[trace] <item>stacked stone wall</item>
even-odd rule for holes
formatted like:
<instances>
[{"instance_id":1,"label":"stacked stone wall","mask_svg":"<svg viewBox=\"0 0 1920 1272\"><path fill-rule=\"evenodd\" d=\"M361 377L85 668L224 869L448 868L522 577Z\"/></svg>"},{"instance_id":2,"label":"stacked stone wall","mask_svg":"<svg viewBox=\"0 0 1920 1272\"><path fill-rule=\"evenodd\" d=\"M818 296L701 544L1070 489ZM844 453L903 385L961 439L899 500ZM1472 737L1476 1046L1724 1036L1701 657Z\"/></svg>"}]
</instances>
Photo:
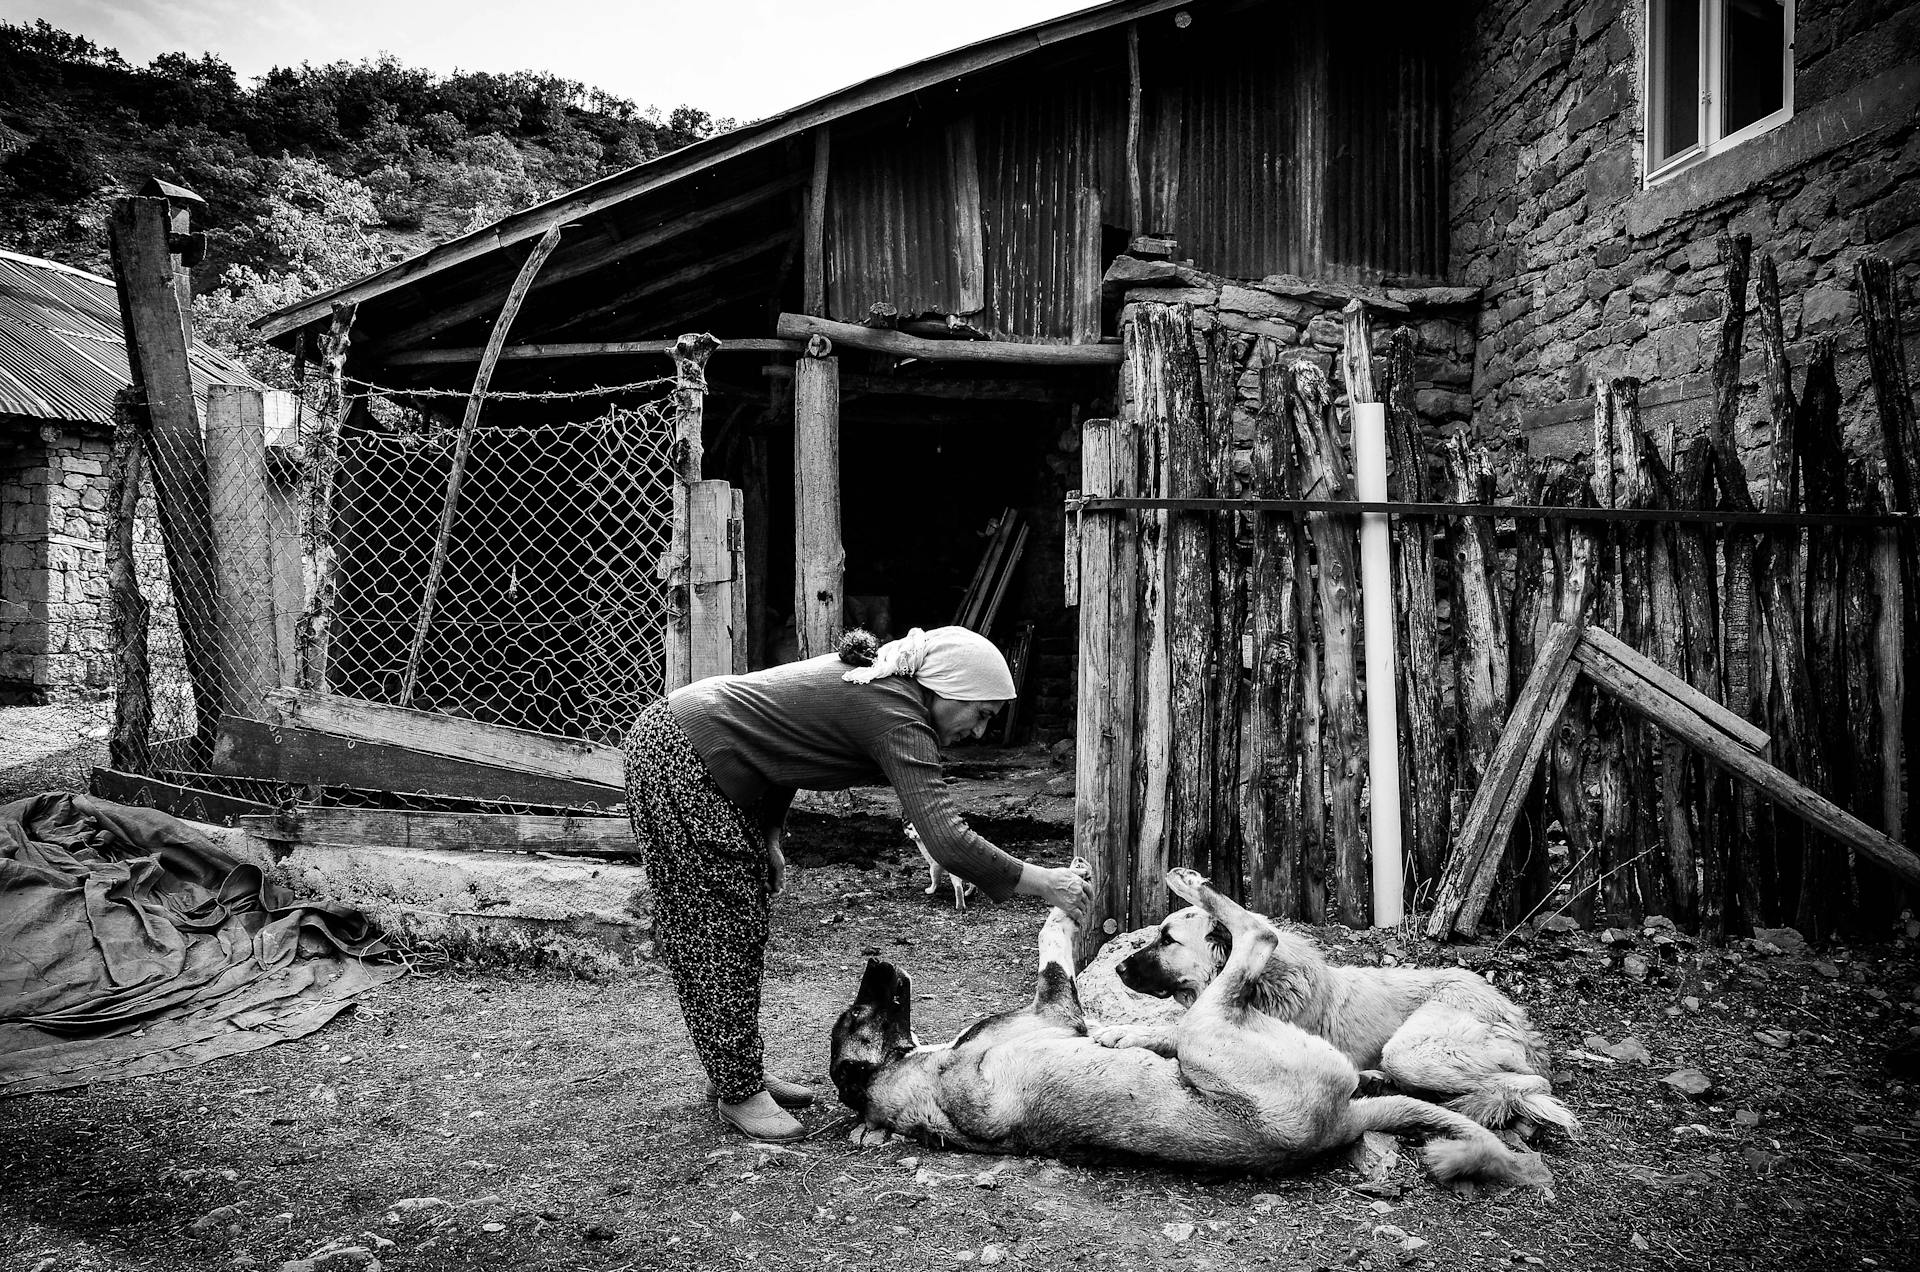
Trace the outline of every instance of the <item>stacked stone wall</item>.
<instances>
[{"instance_id":1,"label":"stacked stone wall","mask_svg":"<svg viewBox=\"0 0 1920 1272\"><path fill-rule=\"evenodd\" d=\"M1798 367L1817 337L1835 338L1850 451L1878 452L1874 408L1853 292L1853 266L1869 252L1892 260L1909 342L1920 341L1920 2L1801 0L1796 25L1795 115L1788 123L1643 189L1641 71L1646 9L1642 0L1494 0L1477 9L1460 53L1453 109L1452 266L1458 281L1482 290L1473 390L1475 427L1514 453L1571 454L1586 449L1593 383L1603 376L1638 376L1655 427L1684 436L1704 417L1725 285L1716 238L1725 231L1746 233L1778 266L1790 358ZM1750 448L1766 440L1756 369L1747 371L1742 438ZM1759 347L1750 321L1749 356Z\"/></svg>"}]
</instances>

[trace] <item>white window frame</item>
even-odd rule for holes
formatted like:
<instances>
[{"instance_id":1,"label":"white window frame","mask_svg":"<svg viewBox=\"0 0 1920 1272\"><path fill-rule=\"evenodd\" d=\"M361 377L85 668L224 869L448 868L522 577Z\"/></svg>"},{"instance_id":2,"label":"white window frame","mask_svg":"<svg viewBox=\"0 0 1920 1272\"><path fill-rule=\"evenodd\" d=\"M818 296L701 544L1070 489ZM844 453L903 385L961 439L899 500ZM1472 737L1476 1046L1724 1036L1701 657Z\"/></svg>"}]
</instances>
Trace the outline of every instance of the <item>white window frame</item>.
<instances>
[{"instance_id":1,"label":"white window frame","mask_svg":"<svg viewBox=\"0 0 1920 1272\"><path fill-rule=\"evenodd\" d=\"M1699 78L1702 90L1697 106L1697 144L1667 158L1658 168L1652 167L1655 104L1654 95L1655 51L1654 0L1645 0L1642 7L1644 40L1641 59L1642 113L1642 167L1646 174L1644 185L1650 187L1703 161L1788 122L1794 114L1794 63L1796 0L1784 0L1785 38L1782 51L1782 106L1778 110L1723 136L1719 134L1721 113L1718 108L1724 76L1725 0L1694 0L1700 7Z\"/></svg>"}]
</instances>

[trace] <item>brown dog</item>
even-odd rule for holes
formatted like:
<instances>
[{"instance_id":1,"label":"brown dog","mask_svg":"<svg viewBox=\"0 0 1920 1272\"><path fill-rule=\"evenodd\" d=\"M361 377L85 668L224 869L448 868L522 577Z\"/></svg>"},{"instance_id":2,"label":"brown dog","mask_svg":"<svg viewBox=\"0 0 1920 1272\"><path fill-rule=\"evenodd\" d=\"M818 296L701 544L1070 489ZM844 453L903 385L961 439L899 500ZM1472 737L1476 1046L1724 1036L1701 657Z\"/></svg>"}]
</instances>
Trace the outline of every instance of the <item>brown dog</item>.
<instances>
[{"instance_id":1,"label":"brown dog","mask_svg":"<svg viewBox=\"0 0 1920 1272\"><path fill-rule=\"evenodd\" d=\"M1437 1177L1542 1184L1550 1178L1539 1157L1512 1152L1486 1128L1451 1111L1407 1097L1355 1098L1358 1073L1328 1042L1255 1010L1251 1000L1278 942L1274 925L1229 901L1191 870L1170 872L1167 882L1234 934L1234 952L1179 1023L1169 1055L1102 1047L1090 1039L1074 984L1075 923L1056 908L1041 927L1038 989L1030 1006L976 1022L945 1045L921 1046L911 1031L911 980L888 963L870 959L856 999L833 1030L831 1074L843 1102L861 1115L866 1127L911 1134L982 1152L1118 1151L1165 1162L1265 1170L1290 1169L1373 1130L1434 1133L1425 1161Z\"/></svg>"},{"instance_id":2,"label":"brown dog","mask_svg":"<svg viewBox=\"0 0 1920 1272\"><path fill-rule=\"evenodd\" d=\"M1463 969L1345 967L1328 964L1313 941L1298 933L1275 927L1272 951L1248 992L1249 1003L1266 1014L1328 1040L1359 1070L1375 1072L1401 1090L1445 1099L1449 1107L1487 1126L1501 1128L1518 1119L1576 1131L1578 1119L1556 1098L1545 1076L1545 1043L1522 1009L1479 976ZM1121 962L1116 971L1121 982L1135 991L1193 1005L1231 962L1237 934L1202 907L1188 907L1164 920L1155 941ZM1147 1048L1165 1054L1174 1046L1173 1031L1163 1026L1139 1025L1098 1029L1093 1036L1104 1046Z\"/></svg>"}]
</instances>

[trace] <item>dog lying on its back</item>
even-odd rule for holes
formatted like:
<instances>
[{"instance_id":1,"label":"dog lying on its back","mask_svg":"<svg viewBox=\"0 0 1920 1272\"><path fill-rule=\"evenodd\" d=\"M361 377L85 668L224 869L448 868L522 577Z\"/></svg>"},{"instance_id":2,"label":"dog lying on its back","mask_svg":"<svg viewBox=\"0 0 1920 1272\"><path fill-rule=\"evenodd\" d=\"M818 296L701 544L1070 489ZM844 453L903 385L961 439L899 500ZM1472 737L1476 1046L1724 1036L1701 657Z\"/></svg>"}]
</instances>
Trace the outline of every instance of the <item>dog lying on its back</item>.
<instances>
[{"instance_id":1,"label":"dog lying on its back","mask_svg":"<svg viewBox=\"0 0 1920 1272\"><path fill-rule=\"evenodd\" d=\"M1312 940L1275 923L1277 945L1250 997L1260 1011L1327 1039L1361 1071L1383 1077L1400 1090L1434 1096L1482 1125L1499 1128L1520 1119L1576 1132L1579 1120L1550 1092L1544 1039L1532 1026L1524 1010L1477 975L1463 969L1349 967L1330 965ZM1117 977L1132 990L1190 1005L1227 963L1234 935L1198 907L1188 907L1166 918L1155 941L1118 964ZM1163 1050L1171 1032L1163 1026L1120 1026L1094 1031L1102 1045Z\"/></svg>"}]
</instances>

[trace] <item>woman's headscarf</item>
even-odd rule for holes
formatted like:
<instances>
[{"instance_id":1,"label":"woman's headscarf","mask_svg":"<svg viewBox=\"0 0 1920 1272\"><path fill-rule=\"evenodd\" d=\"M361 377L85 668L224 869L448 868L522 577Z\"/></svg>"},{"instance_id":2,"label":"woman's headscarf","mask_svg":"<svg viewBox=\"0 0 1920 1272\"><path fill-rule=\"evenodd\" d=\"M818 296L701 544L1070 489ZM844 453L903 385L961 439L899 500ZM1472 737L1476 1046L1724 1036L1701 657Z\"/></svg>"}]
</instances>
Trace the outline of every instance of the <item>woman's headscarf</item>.
<instances>
[{"instance_id":1,"label":"woman's headscarf","mask_svg":"<svg viewBox=\"0 0 1920 1272\"><path fill-rule=\"evenodd\" d=\"M963 626L945 626L929 631L915 627L903 638L881 646L873 665L849 670L842 679L858 684L894 675L909 677L942 697L958 701L1006 701L1017 697L1008 662L989 639Z\"/></svg>"}]
</instances>

